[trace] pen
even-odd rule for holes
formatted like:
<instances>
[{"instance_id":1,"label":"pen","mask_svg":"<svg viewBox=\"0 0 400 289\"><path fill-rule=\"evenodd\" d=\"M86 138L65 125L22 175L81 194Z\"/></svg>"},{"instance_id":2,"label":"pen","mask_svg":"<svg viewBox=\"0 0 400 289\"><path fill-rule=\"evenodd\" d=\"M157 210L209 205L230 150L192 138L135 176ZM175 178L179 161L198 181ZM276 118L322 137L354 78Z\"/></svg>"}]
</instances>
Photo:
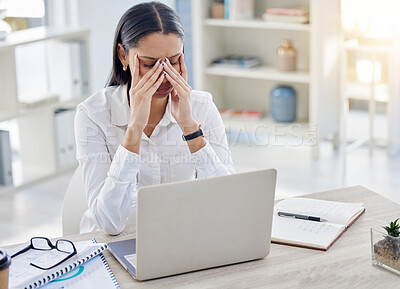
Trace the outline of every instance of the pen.
<instances>
[{"instance_id":1,"label":"pen","mask_svg":"<svg viewBox=\"0 0 400 289\"><path fill-rule=\"evenodd\" d=\"M310 216L297 214L284 212L278 212L278 216L285 217L291 217L293 218L307 220L321 222L325 222L328 220L318 217Z\"/></svg>"}]
</instances>

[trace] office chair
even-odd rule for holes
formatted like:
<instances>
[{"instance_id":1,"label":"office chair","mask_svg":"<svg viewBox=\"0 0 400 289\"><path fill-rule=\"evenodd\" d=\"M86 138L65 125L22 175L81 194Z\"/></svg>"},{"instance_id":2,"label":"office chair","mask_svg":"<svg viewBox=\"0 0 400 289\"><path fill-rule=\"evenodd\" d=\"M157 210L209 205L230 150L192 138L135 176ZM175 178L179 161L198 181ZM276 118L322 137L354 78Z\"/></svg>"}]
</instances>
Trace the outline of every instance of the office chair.
<instances>
[{"instance_id":1,"label":"office chair","mask_svg":"<svg viewBox=\"0 0 400 289\"><path fill-rule=\"evenodd\" d=\"M62 222L63 236L77 234L79 234L80 224L82 216L88 208L87 203L86 196L83 183L81 171L79 166L75 171L67 188L64 198L62 210Z\"/></svg>"}]
</instances>

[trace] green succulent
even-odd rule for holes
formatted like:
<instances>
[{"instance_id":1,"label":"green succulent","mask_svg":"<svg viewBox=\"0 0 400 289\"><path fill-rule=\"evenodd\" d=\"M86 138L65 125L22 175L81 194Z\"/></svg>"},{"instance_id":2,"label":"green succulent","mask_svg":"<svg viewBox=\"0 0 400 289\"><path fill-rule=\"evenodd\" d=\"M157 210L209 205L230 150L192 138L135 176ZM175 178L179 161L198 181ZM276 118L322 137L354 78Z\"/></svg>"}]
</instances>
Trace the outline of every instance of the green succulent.
<instances>
[{"instance_id":1,"label":"green succulent","mask_svg":"<svg viewBox=\"0 0 400 289\"><path fill-rule=\"evenodd\" d=\"M387 231L388 235L389 235L393 237L399 237L400 235L400 224L398 224L398 222L399 218L392 222L391 222L389 226L382 227Z\"/></svg>"}]
</instances>

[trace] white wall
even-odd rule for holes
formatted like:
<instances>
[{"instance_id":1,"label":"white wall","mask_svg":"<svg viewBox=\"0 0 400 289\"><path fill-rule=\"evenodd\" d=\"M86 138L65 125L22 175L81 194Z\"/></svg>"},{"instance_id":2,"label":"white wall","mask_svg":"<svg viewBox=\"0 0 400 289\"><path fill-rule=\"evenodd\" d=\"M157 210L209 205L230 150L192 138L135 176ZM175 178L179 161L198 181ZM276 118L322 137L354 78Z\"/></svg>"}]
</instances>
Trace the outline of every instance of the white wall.
<instances>
[{"instance_id":1,"label":"white wall","mask_svg":"<svg viewBox=\"0 0 400 289\"><path fill-rule=\"evenodd\" d=\"M113 1L107 0L81 0L78 2L79 18L79 23L80 25L91 29L91 45L90 49L91 53L90 58L92 82L92 90L96 91L104 87L112 67L112 54L114 34L118 21L125 11L134 5L147 1L133 0L129 1L123 0L117 0ZM175 0L166 0L160 1L168 5L173 8L175 8Z\"/></svg>"}]
</instances>

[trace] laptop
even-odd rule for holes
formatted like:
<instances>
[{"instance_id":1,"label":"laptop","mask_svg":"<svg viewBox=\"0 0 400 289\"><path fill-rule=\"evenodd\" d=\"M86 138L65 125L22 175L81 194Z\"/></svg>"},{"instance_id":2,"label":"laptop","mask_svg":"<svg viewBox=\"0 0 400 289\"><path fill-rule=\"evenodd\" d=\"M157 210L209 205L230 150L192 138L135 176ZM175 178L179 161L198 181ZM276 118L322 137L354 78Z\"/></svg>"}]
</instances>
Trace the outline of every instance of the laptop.
<instances>
[{"instance_id":1,"label":"laptop","mask_svg":"<svg viewBox=\"0 0 400 289\"><path fill-rule=\"evenodd\" d=\"M193 271L263 258L269 254L271 237L272 220L277 173L275 169L269 169L204 179L199 179L174 183L142 187L137 191L136 230L136 238L127 240L108 243L108 247L111 252L127 271L137 280L144 280L168 276Z\"/></svg>"}]
</instances>

